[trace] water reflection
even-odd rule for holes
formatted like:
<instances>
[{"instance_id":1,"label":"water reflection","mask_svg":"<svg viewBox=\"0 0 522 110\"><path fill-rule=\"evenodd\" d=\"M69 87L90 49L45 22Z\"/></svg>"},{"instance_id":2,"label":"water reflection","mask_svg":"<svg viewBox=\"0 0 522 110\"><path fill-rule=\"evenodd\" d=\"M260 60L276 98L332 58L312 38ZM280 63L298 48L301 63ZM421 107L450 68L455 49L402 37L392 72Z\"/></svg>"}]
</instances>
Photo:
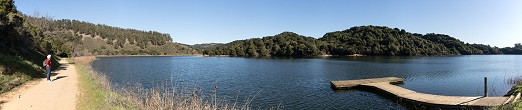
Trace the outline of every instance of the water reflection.
<instances>
[{"instance_id":1,"label":"water reflection","mask_svg":"<svg viewBox=\"0 0 522 110\"><path fill-rule=\"evenodd\" d=\"M207 93L216 85L218 85L218 95L233 97L241 91L240 97L247 97L253 94L257 94L251 105L262 109L273 106L282 106L288 109L407 109L401 105L375 94L364 91L354 90L341 92L332 90L329 80L338 80L371 78L392 76L406 78L402 87L424 93L447 95L456 95L469 96L482 95L483 77L489 77L490 96L502 96L511 88L507 80L514 76L520 76L522 69L518 67L522 58L515 55L484 55L481 56L408 57L339 57L317 58L293 58L275 57L253 58L219 57L120 57L100 58L92 64L95 69L108 75L110 80L121 85L132 83L140 83L146 88L151 86L153 81L171 80L175 83L188 83L203 88Z\"/></svg>"}]
</instances>

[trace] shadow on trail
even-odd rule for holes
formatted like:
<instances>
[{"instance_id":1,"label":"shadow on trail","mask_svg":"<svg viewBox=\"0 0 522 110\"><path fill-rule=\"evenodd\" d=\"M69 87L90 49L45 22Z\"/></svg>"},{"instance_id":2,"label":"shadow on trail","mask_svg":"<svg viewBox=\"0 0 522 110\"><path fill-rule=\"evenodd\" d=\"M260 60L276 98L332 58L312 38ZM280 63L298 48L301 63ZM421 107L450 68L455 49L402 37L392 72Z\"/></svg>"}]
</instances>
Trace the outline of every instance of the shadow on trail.
<instances>
[{"instance_id":1,"label":"shadow on trail","mask_svg":"<svg viewBox=\"0 0 522 110\"><path fill-rule=\"evenodd\" d=\"M62 64L58 67L57 67L51 71L67 70L66 68L65 70L66 67L70 65L71 64L66 63L64 64Z\"/></svg>"},{"instance_id":2,"label":"shadow on trail","mask_svg":"<svg viewBox=\"0 0 522 110\"><path fill-rule=\"evenodd\" d=\"M60 76L56 77L56 78L51 81L53 81L64 78L69 77L67 76Z\"/></svg>"}]
</instances>

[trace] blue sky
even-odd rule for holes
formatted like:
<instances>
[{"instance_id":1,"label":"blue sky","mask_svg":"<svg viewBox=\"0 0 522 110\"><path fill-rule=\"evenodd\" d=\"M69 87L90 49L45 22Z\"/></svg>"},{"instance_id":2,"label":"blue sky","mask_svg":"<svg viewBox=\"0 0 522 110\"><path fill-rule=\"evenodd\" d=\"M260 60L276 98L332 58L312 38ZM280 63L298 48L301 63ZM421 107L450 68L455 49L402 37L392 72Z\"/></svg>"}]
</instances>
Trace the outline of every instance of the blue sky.
<instances>
[{"instance_id":1,"label":"blue sky","mask_svg":"<svg viewBox=\"0 0 522 110\"><path fill-rule=\"evenodd\" d=\"M152 30L170 34L175 42L188 44L209 43L226 43L231 41L257 37L271 36L286 31L295 32L302 35L318 38L329 32L344 30L354 26L371 25L394 27L421 34L432 33L448 34L465 42L487 44L500 47L513 46L513 44L522 42L522 0L432 0L434 1L414 0L401 1L391 0L257 0L188 0L184 1L172 0L86 0L82 1L70 0L16 0L15 3L18 9L25 14L32 15L36 12L57 19L74 19L120 27L144 30Z\"/></svg>"}]
</instances>

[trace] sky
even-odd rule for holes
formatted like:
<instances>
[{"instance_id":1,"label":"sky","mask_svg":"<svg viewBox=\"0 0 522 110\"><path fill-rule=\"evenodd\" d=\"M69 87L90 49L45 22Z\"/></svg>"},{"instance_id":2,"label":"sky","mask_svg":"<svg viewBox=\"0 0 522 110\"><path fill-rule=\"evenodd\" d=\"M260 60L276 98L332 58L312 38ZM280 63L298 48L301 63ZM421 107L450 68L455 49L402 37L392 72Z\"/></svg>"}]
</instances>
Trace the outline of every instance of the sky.
<instances>
[{"instance_id":1,"label":"sky","mask_svg":"<svg viewBox=\"0 0 522 110\"><path fill-rule=\"evenodd\" d=\"M403 29L409 32L424 34L429 33L446 34L468 43L475 43L501 47L513 47L515 43L522 43L522 0L399 0L260 0L138 0L85 0L81 1L73 0L15 0L15 4L18 10L25 14L51 17L55 19L75 19L93 23L148 31L151 30L170 34L174 42L189 44L212 43L226 43L236 40L272 36L285 31L295 32L301 35L319 38L328 32L341 31L355 26L372 25Z\"/></svg>"}]
</instances>

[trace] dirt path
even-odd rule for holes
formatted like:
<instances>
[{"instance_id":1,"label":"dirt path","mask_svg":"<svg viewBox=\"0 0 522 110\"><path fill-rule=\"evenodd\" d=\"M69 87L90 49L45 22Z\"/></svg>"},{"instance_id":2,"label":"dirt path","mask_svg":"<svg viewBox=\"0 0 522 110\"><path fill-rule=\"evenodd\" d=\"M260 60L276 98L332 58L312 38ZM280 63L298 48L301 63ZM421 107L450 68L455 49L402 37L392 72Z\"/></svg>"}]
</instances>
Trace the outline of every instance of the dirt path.
<instances>
[{"instance_id":1,"label":"dirt path","mask_svg":"<svg viewBox=\"0 0 522 110\"><path fill-rule=\"evenodd\" d=\"M0 110L32 110L30 109L39 110L72 110L76 108L77 98L78 93L79 95L78 86L78 76L75 67L67 62L65 59L62 59L58 62L63 65L56 70L52 72L55 75L50 78L54 81L48 82L44 79L40 79L33 81L28 82L24 85L1 96L0 105Z\"/></svg>"}]
</instances>

